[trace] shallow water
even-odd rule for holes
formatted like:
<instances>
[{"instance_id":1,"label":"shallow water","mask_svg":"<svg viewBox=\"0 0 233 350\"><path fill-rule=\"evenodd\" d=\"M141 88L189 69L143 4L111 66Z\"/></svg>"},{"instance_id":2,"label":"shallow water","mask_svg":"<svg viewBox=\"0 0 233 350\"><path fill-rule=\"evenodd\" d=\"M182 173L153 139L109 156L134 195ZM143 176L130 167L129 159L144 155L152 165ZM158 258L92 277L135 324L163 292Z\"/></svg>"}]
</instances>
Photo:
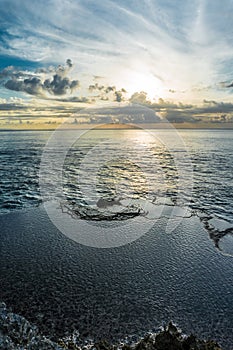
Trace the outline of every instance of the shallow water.
<instances>
[{"instance_id":1,"label":"shallow water","mask_svg":"<svg viewBox=\"0 0 233 350\"><path fill-rule=\"evenodd\" d=\"M86 132L70 131L57 132L56 141L46 147L47 155L48 169L43 169L44 181L48 182L42 199L39 186L41 163L41 157L48 141L53 134L49 131L43 132L37 131L1 132L0 153L1 166L0 171L0 213L5 213L24 208L28 208L39 205L43 200L62 199L73 209L78 211L80 207L95 209L99 199L111 201L117 199L131 199L135 205L135 199L141 199L160 204L161 199L189 207L207 217L225 221L225 229L232 229L233 221L233 130L181 130L177 132L170 130L149 131L143 130L90 130ZM61 180L58 184L57 178L59 158L64 153L65 157L62 169ZM66 153L63 152L68 140L73 137L75 141L70 146ZM219 236L219 223L215 221L217 230L213 236ZM231 246L230 230L225 238ZM233 253L233 247L228 251ZM222 246L217 242L216 246ZM220 236L225 237L221 232Z\"/></svg>"},{"instance_id":2,"label":"shallow water","mask_svg":"<svg viewBox=\"0 0 233 350\"><path fill-rule=\"evenodd\" d=\"M60 183L58 177L63 148L74 132L68 131L60 134L58 142L46 148L49 152L44 164L49 163L43 174L47 192L42 192L45 205L53 200L64 202L73 213L86 214L97 210L98 217L120 213L118 219L129 225L129 232L135 232L135 241L120 247L101 249L81 245L65 236L52 224L43 208L31 209L42 202L39 186L42 152L52 132L2 132L0 147L1 166L0 170L1 180L0 215L1 234L0 247L0 269L1 285L0 298L16 311L39 325L42 331L56 337L69 333L78 328L84 336L120 339L133 334L137 336L152 329L156 329L172 318L186 333L195 332L201 337L215 338L230 350L233 343L233 305L232 301L233 289L232 269L233 265L232 227L233 223L232 207L233 203L233 131L180 131L181 138L184 142L183 148L177 147L177 136L172 140L172 131L160 131L156 134L138 130L104 131L94 130L84 135L67 150ZM143 224L151 220L147 230L142 234L136 230L135 221L124 211L142 209L137 219ZM177 208L174 215L186 217L169 234L166 229L172 207ZM98 199L106 201L120 200L120 206L109 205L98 208ZM94 222L94 231L109 223ZM183 162L180 174L176 162L180 156ZM156 209L162 207L161 215L157 215ZM124 226L119 226L119 234L123 230ZM169 150L166 144L165 140L169 140ZM190 159L192 164L193 174L190 168ZM74 220L80 220L80 214Z\"/></svg>"},{"instance_id":3,"label":"shallow water","mask_svg":"<svg viewBox=\"0 0 233 350\"><path fill-rule=\"evenodd\" d=\"M0 248L1 284L0 299L4 300L14 311L23 315L39 326L43 333L58 337L78 329L83 336L94 338L122 339L130 335L139 335L152 330L171 320L177 323L185 333L195 332L202 338L215 338L227 349L231 349L233 330L233 303L232 299L233 287L233 279L232 274L233 260L218 253L208 238L207 232L203 229L198 219L194 217L184 219L181 225L171 234L165 233L166 218L161 219L143 236L134 242L118 248L98 249L81 245L61 234L52 224L43 209L39 208L25 212L0 216L1 234Z\"/></svg>"}]
</instances>

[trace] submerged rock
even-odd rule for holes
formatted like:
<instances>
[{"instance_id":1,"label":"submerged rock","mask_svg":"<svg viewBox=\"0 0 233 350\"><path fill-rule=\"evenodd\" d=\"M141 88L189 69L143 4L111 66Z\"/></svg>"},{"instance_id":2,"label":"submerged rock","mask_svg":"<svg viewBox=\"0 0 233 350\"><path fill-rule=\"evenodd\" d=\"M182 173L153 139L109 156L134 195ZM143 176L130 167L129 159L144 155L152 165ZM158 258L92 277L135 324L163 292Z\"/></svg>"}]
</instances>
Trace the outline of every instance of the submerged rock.
<instances>
[{"instance_id":1,"label":"submerged rock","mask_svg":"<svg viewBox=\"0 0 233 350\"><path fill-rule=\"evenodd\" d=\"M100 198L97 203L98 204L96 204L98 208L106 208L110 206L117 205L121 205L120 199L115 199L115 198L111 200L103 199L105 198Z\"/></svg>"},{"instance_id":2,"label":"submerged rock","mask_svg":"<svg viewBox=\"0 0 233 350\"><path fill-rule=\"evenodd\" d=\"M206 341L197 339L194 335L186 336L182 335L181 331L171 322L161 331L156 334L149 334L139 341L132 345L125 344L123 343L115 345L110 344L104 340L96 343L92 342L87 344L79 339L79 334L77 331L72 335L63 339L61 339L56 343L47 338L40 333L37 327L31 324L23 317L13 313L7 309L5 303L0 303L0 350L65 350L63 349L80 350L222 350L216 342L212 341Z\"/></svg>"},{"instance_id":3,"label":"submerged rock","mask_svg":"<svg viewBox=\"0 0 233 350\"><path fill-rule=\"evenodd\" d=\"M111 201L100 199L96 207L91 207L83 205L71 204L66 202L60 203L60 207L63 213L70 215L73 219L77 219L95 221L115 221L113 220L119 221L126 220L144 214L143 210L139 207L134 205L123 207L125 206L121 206L119 201ZM110 209L114 206L116 207L116 211Z\"/></svg>"}]
</instances>

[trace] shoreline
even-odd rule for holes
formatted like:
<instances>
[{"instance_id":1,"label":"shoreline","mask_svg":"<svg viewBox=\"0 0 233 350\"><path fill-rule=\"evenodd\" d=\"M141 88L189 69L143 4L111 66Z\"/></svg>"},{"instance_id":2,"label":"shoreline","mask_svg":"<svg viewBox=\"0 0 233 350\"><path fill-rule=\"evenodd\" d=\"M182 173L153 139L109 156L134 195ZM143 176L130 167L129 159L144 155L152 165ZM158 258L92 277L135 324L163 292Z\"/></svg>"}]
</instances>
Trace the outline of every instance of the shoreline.
<instances>
[{"instance_id":1,"label":"shoreline","mask_svg":"<svg viewBox=\"0 0 233 350\"><path fill-rule=\"evenodd\" d=\"M19 315L15 314L8 310L5 303L0 302L0 349L5 350L21 350L23 345L23 350L61 350L65 349L82 350L136 350L140 350L144 349L151 350L191 350L195 348L195 350L223 350L218 343L212 340L200 340L194 334L186 335L182 334L182 331L174 324L171 321L157 332L155 333L146 333L143 337L130 341L126 339L115 344L111 344L105 340L97 341L86 339L80 339L78 331L75 331L70 335L56 341L53 341L39 332L38 328L23 317Z\"/></svg>"}]
</instances>

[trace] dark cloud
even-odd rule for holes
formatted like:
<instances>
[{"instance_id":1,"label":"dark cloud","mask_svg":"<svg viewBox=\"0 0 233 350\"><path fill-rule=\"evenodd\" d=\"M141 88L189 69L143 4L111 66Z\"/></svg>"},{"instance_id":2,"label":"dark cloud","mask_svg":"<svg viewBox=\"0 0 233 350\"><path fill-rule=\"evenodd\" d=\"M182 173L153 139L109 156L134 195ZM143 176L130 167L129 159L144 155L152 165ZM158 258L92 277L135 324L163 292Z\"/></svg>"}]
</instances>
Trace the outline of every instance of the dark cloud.
<instances>
[{"instance_id":1,"label":"dark cloud","mask_svg":"<svg viewBox=\"0 0 233 350\"><path fill-rule=\"evenodd\" d=\"M97 83L96 83L89 86L88 90L92 93L95 91L99 92L100 93L97 97L101 99L99 100L106 101L111 100L110 94L111 95L112 93L112 99L117 102L121 102L125 100L125 98L124 96L127 91L123 88L121 90L117 90L115 86L108 86L100 85Z\"/></svg>"},{"instance_id":2,"label":"dark cloud","mask_svg":"<svg viewBox=\"0 0 233 350\"><path fill-rule=\"evenodd\" d=\"M114 86L109 86L105 88L105 93L107 94L111 92L115 92L116 91L116 87Z\"/></svg>"},{"instance_id":3,"label":"dark cloud","mask_svg":"<svg viewBox=\"0 0 233 350\"><path fill-rule=\"evenodd\" d=\"M221 117L224 114L229 114L233 113L233 103L228 103L212 101L204 100L202 106L197 106L189 104L187 105L180 103L176 104L168 101L164 101L163 99L159 99L158 103L154 103L151 107L162 114L168 121L176 123L189 122L194 123L202 121L206 121L206 122L214 120L218 120L223 122L225 120L229 120L231 116L227 116L225 119Z\"/></svg>"},{"instance_id":4,"label":"dark cloud","mask_svg":"<svg viewBox=\"0 0 233 350\"><path fill-rule=\"evenodd\" d=\"M88 89L89 89L90 92L99 91L101 91L105 89L105 86L101 85L100 86L97 82L96 84L90 85Z\"/></svg>"},{"instance_id":5,"label":"dark cloud","mask_svg":"<svg viewBox=\"0 0 233 350\"><path fill-rule=\"evenodd\" d=\"M201 106L178 104L170 104L163 100L163 103L153 104L153 108L154 108L158 111L162 112L164 117L171 122L178 122L176 123L185 122L194 122L194 123L203 121L208 122L226 122L232 119L233 107L233 103L228 103L213 101L204 100Z\"/></svg>"},{"instance_id":6,"label":"dark cloud","mask_svg":"<svg viewBox=\"0 0 233 350\"><path fill-rule=\"evenodd\" d=\"M210 121L213 123L226 123L232 121L233 117L225 114L222 115L211 117Z\"/></svg>"},{"instance_id":7,"label":"dark cloud","mask_svg":"<svg viewBox=\"0 0 233 350\"><path fill-rule=\"evenodd\" d=\"M80 97L74 96L76 97L61 98L57 98L56 101L63 102L67 102L82 103L90 103L90 99L89 99L86 97ZM65 107L60 107L63 108Z\"/></svg>"},{"instance_id":8,"label":"dark cloud","mask_svg":"<svg viewBox=\"0 0 233 350\"><path fill-rule=\"evenodd\" d=\"M18 80L15 78L8 80L4 85L7 89L15 91L19 91L26 92L29 94L34 95L42 95L43 87L43 85L40 79L35 77L31 78L27 78L23 80Z\"/></svg>"},{"instance_id":9,"label":"dark cloud","mask_svg":"<svg viewBox=\"0 0 233 350\"><path fill-rule=\"evenodd\" d=\"M23 105L12 103L0 103L0 111L6 111L21 110L25 110L29 108Z\"/></svg>"},{"instance_id":10,"label":"dark cloud","mask_svg":"<svg viewBox=\"0 0 233 350\"><path fill-rule=\"evenodd\" d=\"M221 82L220 85L222 88L232 88L233 86L233 82L229 83L230 82Z\"/></svg>"},{"instance_id":11,"label":"dark cloud","mask_svg":"<svg viewBox=\"0 0 233 350\"><path fill-rule=\"evenodd\" d=\"M67 59L66 63L69 68L72 68L73 67L73 63L72 63L71 59Z\"/></svg>"},{"instance_id":12,"label":"dark cloud","mask_svg":"<svg viewBox=\"0 0 233 350\"><path fill-rule=\"evenodd\" d=\"M223 81L218 84L218 85L221 89L223 88L227 89L225 88L232 89L233 87L233 81L228 81L230 80L226 81Z\"/></svg>"},{"instance_id":13,"label":"dark cloud","mask_svg":"<svg viewBox=\"0 0 233 350\"><path fill-rule=\"evenodd\" d=\"M9 80L3 85L9 90L25 92L31 95L43 96L46 93L50 93L48 94L57 96L64 95L68 92L72 92L79 87L79 80L71 80L65 76L64 78L57 74L53 76L52 80L47 79L43 82L40 78L35 77L31 78L27 78L23 80L18 80L15 78Z\"/></svg>"},{"instance_id":14,"label":"dark cloud","mask_svg":"<svg viewBox=\"0 0 233 350\"><path fill-rule=\"evenodd\" d=\"M123 100L123 93L120 91L115 91L115 98L116 102L122 102Z\"/></svg>"},{"instance_id":15,"label":"dark cloud","mask_svg":"<svg viewBox=\"0 0 233 350\"><path fill-rule=\"evenodd\" d=\"M163 115L169 122L174 123L182 123L187 122L192 123L196 123L202 120L199 118L195 118L194 116L190 115L185 111L179 110L166 110Z\"/></svg>"},{"instance_id":16,"label":"dark cloud","mask_svg":"<svg viewBox=\"0 0 233 350\"><path fill-rule=\"evenodd\" d=\"M98 91L102 91L106 94L111 93L109 92L114 92L116 91L116 87L114 86L107 86L107 87L103 85L100 85L97 83L94 84L89 86L89 91L91 92Z\"/></svg>"},{"instance_id":17,"label":"dark cloud","mask_svg":"<svg viewBox=\"0 0 233 350\"><path fill-rule=\"evenodd\" d=\"M196 124L203 122L212 125L218 123L226 124L233 121L233 103L228 103L204 100L202 105L198 106L179 103L175 103L160 99L156 103L152 103L148 106L140 104L122 105L122 107L119 105L111 107L89 109L83 108L82 103L90 103L91 101L85 97L57 97L52 100L60 102L71 102L66 105L62 104L47 105L47 107L43 106L25 105L21 100L2 100L0 104L0 109L1 113L0 118L4 119L13 117L17 119L22 114L24 119L30 114L30 118L34 117L39 118L51 117L51 111L55 119L58 118L68 117L74 115L81 118L82 122L93 123L118 123L141 124L161 122L167 120L172 123L184 123L186 122ZM121 101L122 96L120 94L117 102ZM35 81L35 87L39 83ZM13 113L8 114L9 111Z\"/></svg>"},{"instance_id":18,"label":"dark cloud","mask_svg":"<svg viewBox=\"0 0 233 350\"><path fill-rule=\"evenodd\" d=\"M85 115L90 118L90 123L129 123L133 124L148 123L154 123L161 122L161 120L153 109L148 108L140 105L129 105L127 106L119 107L97 108L90 110L90 113Z\"/></svg>"},{"instance_id":19,"label":"dark cloud","mask_svg":"<svg viewBox=\"0 0 233 350\"><path fill-rule=\"evenodd\" d=\"M167 101L161 98L156 102L152 102L148 100L147 93L142 91L143 92L137 92L132 95L130 99L131 102L140 104L147 107L152 109L164 118L173 123L182 123L184 122L195 123L203 121L206 122L227 122L232 120L233 108L233 103L229 103L219 102L211 100L204 100L202 106L197 106L189 104L176 103L169 101Z\"/></svg>"},{"instance_id":20,"label":"dark cloud","mask_svg":"<svg viewBox=\"0 0 233 350\"><path fill-rule=\"evenodd\" d=\"M61 75L57 74L55 74L52 79L53 80L47 79L45 80L42 86L42 88L43 90L48 92L53 95L57 96L58 95L64 95L68 92L72 92L71 93L80 86L79 81L77 80L71 80L67 77L62 77Z\"/></svg>"},{"instance_id":21,"label":"dark cloud","mask_svg":"<svg viewBox=\"0 0 233 350\"><path fill-rule=\"evenodd\" d=\"M125 101L125 97L124 96L126 92L126 90L122 88L121 90L117 91L114 92L115 97L115 101L117 102L120 102Z\"/></svg>"},{"instance_id":22,"label":"dark cloud","mask_svg":"<svg viewBox=\"0 0 233 350\"><path fill-rule=\"evenodd\" d=\"M39 72L37 69L37 73L32 74L25 71L18 71L13 68L15 67L8 67L4 69L0 72L0 79L4 80L4 86L9 90L25 92L31 95L40 96L46 96L46 94L57 96L66 95L67 93L71 93L79 87L80 85L78 80L71 80L67 75L69 71L73 66L72 62L69 58L66 62L66 66L61 65L56 68L51 67L47 70L42 68ZM47 73L55 72L52 78L48 78L44 79L40 77L43 74L49 74ZM11 77L6 81L4 79Z\"/></svg>"},{"instance_id":23,"label":"dark cloud","mask_svg":"<svg viewBox=\"0 0 233 350\"><path fill-rule=\"evenodd\" d=\"M198 113L222 113L220 114L229 113L233 113L233 103L227 102L218 102L214 101L204 100L204 104L203 106L196 109Z\"/></svg>"}]
</instances>

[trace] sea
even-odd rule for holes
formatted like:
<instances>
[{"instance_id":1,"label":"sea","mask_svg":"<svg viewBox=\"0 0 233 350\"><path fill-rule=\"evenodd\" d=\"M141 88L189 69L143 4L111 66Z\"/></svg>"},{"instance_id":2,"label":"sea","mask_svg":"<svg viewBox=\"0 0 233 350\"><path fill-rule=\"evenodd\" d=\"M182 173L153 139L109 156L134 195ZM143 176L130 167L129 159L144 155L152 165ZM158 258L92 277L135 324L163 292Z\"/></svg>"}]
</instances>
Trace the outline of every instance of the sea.
<instances>
[{"instance_id":1,"label":"sea","mask_svg":"<svg viewBox=\"0 0 233 350\"><path fill-rule=\"evenodd\" d=\"M86 130L30 131L0 131L0 222L1 226L0 267L1 290L0 298L16 312L22 314L40 327L42 332L56 340L78 329L83 338L107 338L114 342L134 340L148 332L157 330L172 319L186 333L194 332L200 337L217 339L227 350L233 350L233 211L233 130L192 130L96 129ZM67 232L65 223L68 218L82 227L87 224L87 231L83 228L80 237ZM107 237L103 230L123 232L121 236Z\"/></svg>"}]
</instances>

